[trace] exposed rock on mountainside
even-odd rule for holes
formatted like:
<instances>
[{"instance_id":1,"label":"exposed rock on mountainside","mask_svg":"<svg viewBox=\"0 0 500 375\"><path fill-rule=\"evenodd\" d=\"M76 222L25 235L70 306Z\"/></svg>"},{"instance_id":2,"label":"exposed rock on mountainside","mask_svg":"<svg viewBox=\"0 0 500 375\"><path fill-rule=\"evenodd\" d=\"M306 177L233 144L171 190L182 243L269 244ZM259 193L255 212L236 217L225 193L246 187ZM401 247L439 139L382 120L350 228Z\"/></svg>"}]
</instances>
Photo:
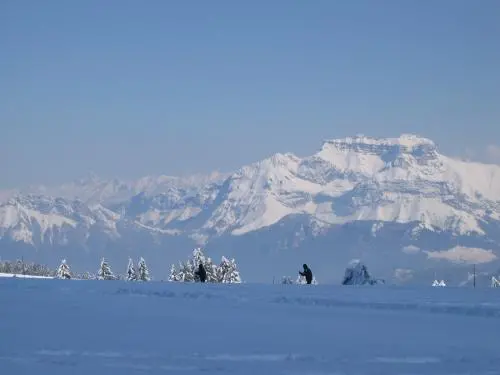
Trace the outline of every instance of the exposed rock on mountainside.
<instances>
[{"instance_id":1,"label":"exposed rock on mountainside","mask_svg":"<svg viewBox=\"0 0 500 375\"><path fill-rule=\"evenodd\" d=\"M346 269L342 285L367 285L384 284L383 280L373 278L369 273L366 265L359 260L356 259L351 261Z\"/></svg>"}]
</instances>

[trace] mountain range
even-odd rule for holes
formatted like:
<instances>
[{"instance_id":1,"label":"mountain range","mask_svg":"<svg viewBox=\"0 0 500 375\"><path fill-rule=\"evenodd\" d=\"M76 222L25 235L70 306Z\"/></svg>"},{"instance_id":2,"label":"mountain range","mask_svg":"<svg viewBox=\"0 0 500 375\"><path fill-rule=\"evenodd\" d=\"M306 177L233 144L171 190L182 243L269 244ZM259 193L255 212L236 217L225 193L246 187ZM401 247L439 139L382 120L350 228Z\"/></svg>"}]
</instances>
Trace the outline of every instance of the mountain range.
<instances>
[{"instance_id":1,"label":"mountain range","mask_svg":"<svg viewBox=\"0 0 500 375\"><path fill-rule=\"evenodd\" d=\"M340 283L346 266L353 258L362 260L377 277L400 283L430 283L436 278L448 280L448 285L465 279L475 263L483 272L495 272L500 266L500 166L466 161L443 155L432 140L411 134L404 134L396 138L377 138L358 136L325 141L317 153L307 157L278 153L232 172L185 177L151 176L132 181L102 179L94 175L60 186L33 186L16 190L0 191L0 256L5 259L23 258L55 265L63 258L80 271L97 269L101 257L107 257L114 268L125 270L129 257L145 256L156 279L166 279L170 264L184 258L196 246L203 246L207 255L217 258L223 255L236 257L244 281L267 281L287 275L295 276L304 263L310 264L318 281Z\"/></svg>"}]
</instances>

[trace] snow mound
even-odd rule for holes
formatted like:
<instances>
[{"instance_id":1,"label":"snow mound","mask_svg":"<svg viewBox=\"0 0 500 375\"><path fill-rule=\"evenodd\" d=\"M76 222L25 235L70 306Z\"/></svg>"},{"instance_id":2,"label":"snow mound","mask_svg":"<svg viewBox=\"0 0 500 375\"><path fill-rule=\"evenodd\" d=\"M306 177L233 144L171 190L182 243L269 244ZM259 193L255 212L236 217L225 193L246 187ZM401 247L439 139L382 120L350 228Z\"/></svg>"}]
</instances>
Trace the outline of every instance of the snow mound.
<instances>
[{"instance_id":1,"label":"snow mound","mask_svg":"<svg viewBox=\"0 0 500 375\"><path fill-rule=\"evenodd\" d=\"M359 260L356 259L351 261L346 269L344 279L341 285L363 285L367 284L371 285L378 284L382 284L385 282L382 280L374 279L369 273L366 266Z\"/></svg>"},{"instance_id":2,"label":"snow mound","mask_svg":"<svg viewBox=\"0 0 500 375\"><path fill-rule=\"evenodd\" d=\"M432 284L432 286L437 287L435 286L441 287L445 287L446 285L445 281L443 280L437 281L439 280L434 280Z\"/></svg>"}]
</instances>

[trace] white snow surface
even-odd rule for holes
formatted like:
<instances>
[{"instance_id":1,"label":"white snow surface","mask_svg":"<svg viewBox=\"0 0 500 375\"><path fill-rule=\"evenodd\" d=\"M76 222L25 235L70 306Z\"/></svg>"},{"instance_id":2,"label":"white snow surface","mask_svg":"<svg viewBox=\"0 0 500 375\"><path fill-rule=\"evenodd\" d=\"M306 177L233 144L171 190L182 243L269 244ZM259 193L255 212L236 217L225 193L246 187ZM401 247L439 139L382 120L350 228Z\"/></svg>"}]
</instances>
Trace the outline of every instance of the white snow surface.
<instances>
[{"instance_id":1,"label":"white snow surface","mask_svg":"<svg viewBox=\"0 0 500 375\"><path fill-rule=\"evenodd\" d=\"M498 335L497 325L500 314L498 288L413 288L334 286L171 283L150 282L47 280L0 279L2 305L0 312L0 367L5 374L29 375L34 374L71 375L104 374L233 374L237 375L264 374L353 374L490 375L499 374Z\"/></svg>"},{"instance_id":2,"label":"white snow surface","mask_svg":"<svg viewBox=\"0 0 500 375\"><path fill-rule=\"evenodd\" d=\"M13 278L11 277L20 278L25 278L44 279L53 279L53 277L45 276L27 275L20 274L4 273L0 273L0 278Z\"/></svg>"}]
</instances>

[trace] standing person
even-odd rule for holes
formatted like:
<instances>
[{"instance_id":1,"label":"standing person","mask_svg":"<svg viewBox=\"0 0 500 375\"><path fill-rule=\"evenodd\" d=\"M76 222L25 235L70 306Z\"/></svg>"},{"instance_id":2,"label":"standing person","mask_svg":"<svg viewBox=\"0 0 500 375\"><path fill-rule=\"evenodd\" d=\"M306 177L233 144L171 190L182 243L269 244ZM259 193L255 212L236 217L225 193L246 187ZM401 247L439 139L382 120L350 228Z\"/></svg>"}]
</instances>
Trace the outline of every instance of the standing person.
<instances>
[{"instance_id":1,"label":"standing person","mask_svg":"<svg viewBox=\"0 0 500 375\"><path fill-rule=\"evenodd\" d=\"M205 283L207 278L207 274L205 269L203 265L203 264L200 263L198 269L195 273L200 279L201 282L204 283Z\"/></svg>"},{"instance_id":2,"label":"standing person","mask_svg":"<svg viewBox=\"0 0 500 375\"><path fill-rule=\"evenodd\" d=\"M311 284L312 283L313 275L311 270L308 266L307 264L303 264L303 268L304 270L303 272L299 271L299 273L300 275L305 277L306 279L307 284Z\"/></svg>"}]
</instances>

